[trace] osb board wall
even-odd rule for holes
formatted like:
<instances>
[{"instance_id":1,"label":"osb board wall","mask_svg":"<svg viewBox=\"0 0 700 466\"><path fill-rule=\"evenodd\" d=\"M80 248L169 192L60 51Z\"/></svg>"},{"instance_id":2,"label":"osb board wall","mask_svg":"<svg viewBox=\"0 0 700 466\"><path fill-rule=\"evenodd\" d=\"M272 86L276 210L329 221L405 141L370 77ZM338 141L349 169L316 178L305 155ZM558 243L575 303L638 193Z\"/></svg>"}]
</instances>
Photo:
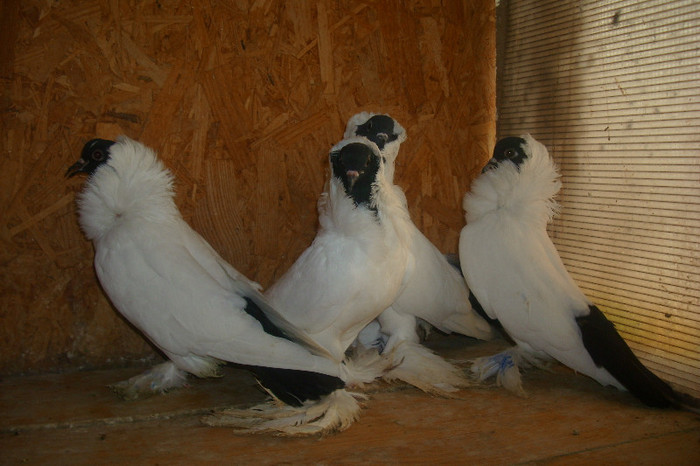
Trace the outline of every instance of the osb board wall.
<instances>
[{"instance_id":1,"label":"osb board wall","mask_svg":"<svg viewBox=\"0 0 700 466\"><path fill-rule=\"evenodd\" d=\"M326 178L327 150L342 137L346 120L357 111L388 112L402 123L409 134L397 162L396 182L405 189L414 221L443 252L455 252L463 217L460 200L487 155L495 134L495 57L493 0L461 2L419 1L322 1L318 2L181 0L165 1L3 1L0 21L3 97L0 203L1 268L0 301L0 373L115 364L153 354L150 346L116 314L100 290L92 266L92 247L78 230L74 198L84 179L63 179L87 139L125 134L154 147L177 177L177 202L185 218L227 259L246 275L266 286L280 276L312 241L317 226L316 201Z\"/></svg>"}]
</instances>

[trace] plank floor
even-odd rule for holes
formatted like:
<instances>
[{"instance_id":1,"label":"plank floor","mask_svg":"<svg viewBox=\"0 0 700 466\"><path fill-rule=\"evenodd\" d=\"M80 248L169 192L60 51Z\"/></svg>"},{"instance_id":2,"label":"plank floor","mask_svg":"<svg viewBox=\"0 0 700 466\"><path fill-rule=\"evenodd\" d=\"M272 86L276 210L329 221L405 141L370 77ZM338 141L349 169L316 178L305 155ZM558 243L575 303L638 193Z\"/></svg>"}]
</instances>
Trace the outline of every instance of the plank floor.
<instances>
[{"instance_id":1,"label":"plank floor","mask_svg":"<svg viewBox=\"0 0 700 466\"><path fill-rule=\"evenodd\" d=\"M550 371L529 371L523 379L530 396L520 398L490 384L462 390L455 399L434 398L404 385L374 384L359 421L344 432L324 437L298 438L235 435L230 429L203 426L198 419L215 408L250 405L266 399L247 372L227 367L223 378L191 381L189 387L149 399L126 402L117 399L106 386L141 372L143 367L6 378L0 381L0 464L187 464L511 464L534 463L559 464L633 464L700 465L700 416L687 412L654 410L642 406L626 393L603 387L558 365ZM502 341L483 343L461 337L432 336L429 343L438 353L458 361L496 352L506 346Z\"/></svg>"}]
</instances>

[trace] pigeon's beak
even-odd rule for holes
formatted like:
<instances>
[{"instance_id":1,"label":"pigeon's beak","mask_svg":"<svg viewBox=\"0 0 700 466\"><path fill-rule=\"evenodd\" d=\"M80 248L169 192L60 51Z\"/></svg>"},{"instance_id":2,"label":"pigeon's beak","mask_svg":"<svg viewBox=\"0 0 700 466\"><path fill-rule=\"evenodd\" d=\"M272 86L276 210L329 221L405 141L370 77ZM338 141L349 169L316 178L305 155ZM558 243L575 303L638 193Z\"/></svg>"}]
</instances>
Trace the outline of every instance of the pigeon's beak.
<instances>
[{"instance_id":1,"label":"pigeon's beak","mask_svg":"<svg viewBox=\"0 0 700 466\"><path fill-rule=\"evenodd\" d=\"M483 168L482 170L482 174L487 172L498 167L498 163L495 158L491 158L488 162Z\"/></svg>"},{"instance_id":2,"label":"pigeon's beak","mask_svg":"<svg viewBox=\"0 0 700 466\"><path fill-rule=\"evenodd\" d=\"M360 175L358 171L354 170L349 170L346 172L346 176L348 181L349 190L352 190Z\"/></svg>"},{"instance_id":3,"label":"pigeon's beak","mask_svg":"<svg viewBox=\"0 0 700 466\"><path fill-rule=\"evenodd\" d=\"M76 163L69 167L65 175L66 178L69 178L81 172L88 162L82 158L76 162Z\"/></svg>"}]
</instances>

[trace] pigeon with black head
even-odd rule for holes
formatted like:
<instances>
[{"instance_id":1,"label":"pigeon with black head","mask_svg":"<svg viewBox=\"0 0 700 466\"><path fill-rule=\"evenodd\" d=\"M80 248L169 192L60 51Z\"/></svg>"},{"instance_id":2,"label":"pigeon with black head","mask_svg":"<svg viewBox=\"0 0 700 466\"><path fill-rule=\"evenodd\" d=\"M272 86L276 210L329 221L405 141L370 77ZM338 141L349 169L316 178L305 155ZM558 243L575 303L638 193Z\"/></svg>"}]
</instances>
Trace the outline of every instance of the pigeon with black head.
<instances>
[{"instance_id":1,"label":"pigeon with black head","mask_svg":"<svg viewBox=\"0 0 700 466\"><path fill-rule=\"evenodd\" d=\"M101 165L107 162L109 158L109 149L115 142L110 140L102 139L94 139L87 142L82 149L80 158L77 162L70 166L66 173L66 177L71 177L80 173L91 174Z\"/></svg>"},{"instance_id":2,"label":"pigeon with black head","mask_svg":"<svg viewBox=\"0 0 700 466\"><path fill-rule=\"evenodd\" d=\"M420 231L410 219L406 224L409 237L410 266L405 269L402 289L393 302L379 316L377 322L365 328L358 341L367 346L377 347L387 355L391 355L395 363L393 369L384 375L384 379L390 381L400 380L431 393L448 396L459 388L469 384L461 369L445 360L420 343L420 323L426 322L446 333L458 333L481 339L489 339L494 336L490 326L471 306L468 288L458 269L448 263L446 258ZM386 171L393 176L395 161L401 144L406 138L405 129L395 120L387 114L360 113L351 117L347 124L346 134L365 138L376 143L387 166ZM410 218L406 203L399 215Z\"/></svg>"},{"instance_id":3,"label":"pigeon with black head","mask_svg":"<svg viewBox=\"0 0 700 466\"><path fill-rule=\"evenodd\" d=\"M287 404L269 403L251 409L221 412L204 420L207 424L231 426L244 431L257 432L270 431L292 435L329 432L346 428L357 418L360 408L355 395L345 390L347 371L342 359L337 359L285 319L260 293L259 285L246 278L227 262L196 232L184 221L174 201L173 177L151 149L125 136L115 141L95 139L84 145L80 159L67 170L67 177L86 172L88 180L78 198L80 226L95 246L94 264L99 282L116 309L162 352L167 361L140 375L116 385L115 390L127 399L150 395L184 386L188 373L200 377L217 376L220 364L234 363L251 371L269 394Z\"/></svg>"},{"instance_id":4,"label":"pigeon with black head","mask_svg":"<svg viewBox=\"0 0 700 466\"><path fill-rule=\"evenodd\" d=\"M375 207L371 206L372 190L375 183L380 165L379 157L366 144L358 143L353 143L343 146L339 151L331 152L330 156L333 172L333 176L341 180L345 189L346 194L352 198L356 206L363 204L374 209Z\"/></svg>"},{"instance_id":5,"label":"pigeon with black head","mask_svg":"<svg viewBox=\"0 0 700 466\"><path fill-rule=\"evenodd\" d=\"M365 123L357 125L355 132L355 136L364 136L376 144L380 151L384 150L385 145L398 140L400 136L401 132L395 120L388 115L382 114L372 115Z\"/></svg>"},{"instance_id":6,"label":"pigeon with black head","mask_svg":"<svg viewBox=\"0 0 700 466\"><path fill-rule=\"evenodd\" d=\"M299 257L287 272L267 290L266 295L285 317L337 358L344 359L346 352L361 330L391 304L401 287L403 274L409 260L407 215L403 192L386 180L386 166L375 143L366 138L354 136L337 143L329 152L331 176L318 202L319 220L320 227L313 242ZM357 367L359 372L367 371L369 376L356 376L368 382L381 375L390 361L376 354L360 366L357 359L346 360L350 368Z\"/></svg>"},{"instance_id":7,"label":"pigeon with black head","mask_svg":"<svg viewBox=\"0 0 700 466\"><path fill-rule=\"evenodd\" d=\"M525 139L518 137L507 137L499 140L494 148L492 158L487 162L486 166L482 169L482 173L496 167L500 164L506 161L509 161L518 167L522 164L527 157L527 155L525 151L526 143Z\"/></svg>"},{"instance_id":8,"label":"pigeon with black head","mask_svg":"<svg viewBox=\"0 0 700 466\"><path fill-rule=\"evenodd\" d=\"M466 224L460 235L460 252L461 266L468 284L489 318L498 320L516 346L500 354L476 360L472 369L482 380L495 374L507 389L523 394L519 368L555 359L579 373L587 375L602 384L628 391L648 406L685 408L697 411L700 406L698 400L677 391L642 364L600 309L584 294L569 274L547 232L547 225L558 210L558 205L554 199L561 187L560 175L545 146L529 135L502 139L496 144L493 155L482 174L472 182L471 191L465 197Z\"/></svg>"}]
</instances>

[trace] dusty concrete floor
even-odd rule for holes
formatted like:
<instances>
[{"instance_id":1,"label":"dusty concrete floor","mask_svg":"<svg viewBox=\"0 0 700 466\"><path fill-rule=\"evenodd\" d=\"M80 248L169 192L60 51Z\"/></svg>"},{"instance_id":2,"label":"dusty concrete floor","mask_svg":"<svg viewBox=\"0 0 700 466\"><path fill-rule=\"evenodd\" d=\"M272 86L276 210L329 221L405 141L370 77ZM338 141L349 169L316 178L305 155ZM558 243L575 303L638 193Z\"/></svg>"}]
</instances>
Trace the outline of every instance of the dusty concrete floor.
<instances>
[{"instance_id":1,"label":"dusty concrete floor","mask_svg":"<svg viewBox=\"0 0 700 466\"><path fill-rule=\"evenodd\" d=\"M221 379L191 381L190 387L145 400L125 402L114 397L107 385L139 373L143 367L7 378L0 381L0 464L285 464L406 464L516 464L520 463L575 464L633 464L700 465L700 416L685 412L653 410L639 404L627 394L601 386L558 365L551 371L528 371L524 379L530 397L522 399L489 384L461 391L455 399L434 398L407 386L375 384L359 421L342 433L322 438L285 438L269 436L238 436L227 429L202 426L198 418L218 407L247 406L266 399L248 373L230 367ZM430 339L430 345L446 357L461 360L496 352L506 345L502 342L482 343L466 338L437 336Z\"/></svg>"}]
</instances>

